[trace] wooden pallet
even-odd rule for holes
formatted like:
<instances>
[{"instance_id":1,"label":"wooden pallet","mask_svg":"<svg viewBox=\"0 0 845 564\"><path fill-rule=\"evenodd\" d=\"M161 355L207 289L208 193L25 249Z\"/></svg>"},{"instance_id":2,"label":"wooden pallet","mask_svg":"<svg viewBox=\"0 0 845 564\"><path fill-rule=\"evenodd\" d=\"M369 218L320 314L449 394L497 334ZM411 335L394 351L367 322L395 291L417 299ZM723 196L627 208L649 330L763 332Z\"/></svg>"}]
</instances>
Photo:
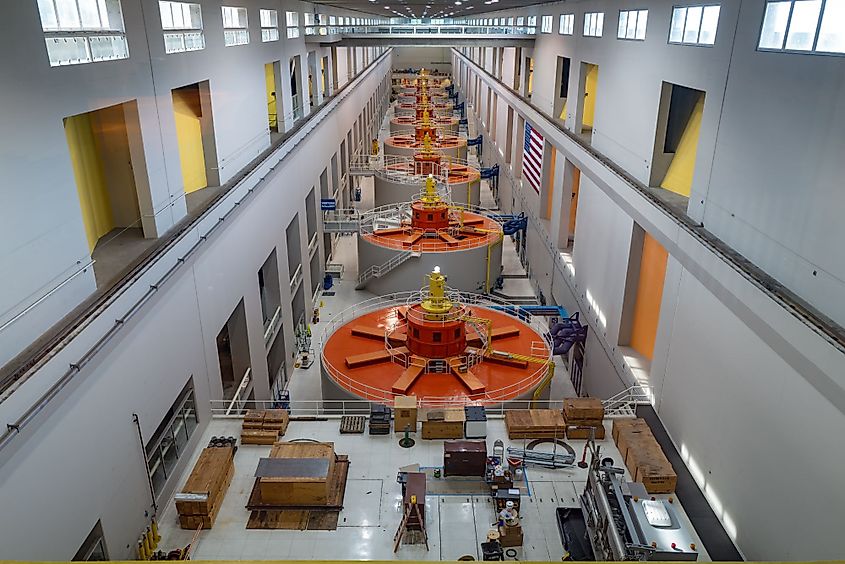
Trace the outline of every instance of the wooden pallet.
<instances>
[{"instance_id":1,"label":"wooden pallet","mask_svg":"<svg viewBox=\"0 0 845 564\"><path fill-rule=\"evenodd\" d=\"M340 512L343 508L349 465L349 461L347 455L337 455L336 468L329 495L328 503L323 506L295 506L280 508L261 503L258 479L255 483L246 508L252 511L246 525L246 529L307 530L337 530Z\"/></svg>"},{"instance_id":2,"label":"wooden pallet","mask_svg":"<svg viewBox=\"0 0 845 564\"><path fill-rule=\"evenodd\" d=\"M565 423L561 411L545 409L547 410L513 410L505 412L505 421L509 439L542 438L565 438Z\"/></svg>"},{"instance_id":3,"label":"wooden pallet","mask_svg":"<svg viewBox=\"0 0 845 564\"><path fill-rule=\"evenodd\" d=\"M365 429L366 416L342 416L340 424L340 434L363 434Z\"/></svg>"}]
</instances>

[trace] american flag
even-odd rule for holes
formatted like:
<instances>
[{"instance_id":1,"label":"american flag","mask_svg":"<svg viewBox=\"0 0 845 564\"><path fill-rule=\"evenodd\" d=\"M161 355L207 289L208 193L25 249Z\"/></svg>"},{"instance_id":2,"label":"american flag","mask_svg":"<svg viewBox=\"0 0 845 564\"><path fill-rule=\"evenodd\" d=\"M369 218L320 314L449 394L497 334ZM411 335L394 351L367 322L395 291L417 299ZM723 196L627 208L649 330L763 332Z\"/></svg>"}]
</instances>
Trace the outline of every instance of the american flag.
<instances>
[{"instance_id":1,"label":"american flag","mask_svg":"<svg viewBox=\"0 0 845 564\"><path fill-rule=\"evenodd\" d=\"M537 131L526 120L525 125L523 160L523 175L528 181L536 192L540 193L544 139L542 135Z\"/></svg>"}]
</instances>

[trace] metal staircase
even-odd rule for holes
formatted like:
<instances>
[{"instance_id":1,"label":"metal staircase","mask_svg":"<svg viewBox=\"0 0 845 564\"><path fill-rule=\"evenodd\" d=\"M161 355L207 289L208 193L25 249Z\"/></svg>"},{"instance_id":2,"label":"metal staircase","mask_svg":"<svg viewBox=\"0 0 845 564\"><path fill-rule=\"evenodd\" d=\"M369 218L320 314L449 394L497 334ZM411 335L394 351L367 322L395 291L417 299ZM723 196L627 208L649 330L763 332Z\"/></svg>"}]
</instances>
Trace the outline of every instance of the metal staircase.
<instances>
[{"instance_id":1,"label":"metal staircase","mask_svg":"<svg viewBox=\"0 0 845 564\"><path fill-rule=\"evenodd\" d=\"M356 289L363 289L369 281L374 278L380 278L408 260L413 257L417 257L421 256L421 252L403 251L393 256L387 261L379 265L373 265L359 275L356 287Z\"/></svg>"},{"instance_id":2,"label":"metal staircase","mask_svg":"<svg viewBox=\"0 0 845 564\"><path fill-rule=\"evenodd\" d=\"M332 211L324 212L323 227L324 233L330 233L353 234L358 232L360 227L360 214L356 209L349 208Z\"/></svg>"},{"instance_id":3,"label":"metal staircase","mask_svg":"<svg viewBox=\"0 0 845 564\"><path fill-rule=\"evenodd\" d=\"M605 412L605 417L614 418L636 417L636 410L638 404L651 404L651 396L647 389L640 385L634 385L602 401Z\"/></svg>"}]
</instances>

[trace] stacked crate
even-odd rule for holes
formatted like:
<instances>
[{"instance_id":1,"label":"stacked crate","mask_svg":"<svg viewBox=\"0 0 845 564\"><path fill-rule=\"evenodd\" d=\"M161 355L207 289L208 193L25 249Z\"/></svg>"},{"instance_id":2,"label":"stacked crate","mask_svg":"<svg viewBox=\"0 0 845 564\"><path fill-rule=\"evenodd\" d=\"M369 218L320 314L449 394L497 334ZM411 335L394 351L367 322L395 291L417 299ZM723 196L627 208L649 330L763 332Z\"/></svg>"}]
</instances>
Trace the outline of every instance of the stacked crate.
<instances>
[{"instance_id":1,"label":"stacked crate","mask_svg":"<svg viewBox=\"0 0 845 564\"><path fill-rule=\"evenodd\" d=\"M672 493L676 487L677 476L645 420L639 419L622 419L614 420L612 431L612 436L625 463L635 482L641 482L649 493Z\"/></svg>"},{"instance_id":2,"label":"stacked crate","mask_svg":"<svg viewBox=\"0 0 845 564\"><path fill-rule=\"evenodd\" d=\"M565 398L563 404L563 415L566 427L566 438L571 439L578 439L585 440L590 438L592 433L596 440L603 440L605 436L605 429L603 425L604 408L600 400L596 398L585 397L583 398Z\"/></svg>"},{"instance_id":3,"label":"stacked crate","mask_svg":"<svg viewBox=\"0 0 845 564\"><path fill-rule=\"evenodd\" d=\"M287 411L271 409L272 410L249 410L245 415L242 428L241 437L241 444L273 445L281 435L283 436L289 423L289 415Z\"/></svg>"},{"instance_id":4,"label":"stacked crate","mask_svg":"<svg viewBox=\"0 0 845 564\"><path fill-rule=\"evenodd\" d=\"M565 422L560 411L548 409L531 409L529 410L510 410L505 412L505 420L508 437L513 440L518 439L557 438L561 439L565 437Z\"/></svg>"},{"instance_id":5,"label":"stacked crate","mask_svg":"<svg viewBox=\"0 0 845 564\"><path fill-rule=\"evenodd\" d=\"M223 499L232 479L234 472L234 447L212 447L203 449L184 487L175 500L181 528L186 529L196 529L201 526L204 530L212 527L222 504Z\"/></svg>"}]
</instances>

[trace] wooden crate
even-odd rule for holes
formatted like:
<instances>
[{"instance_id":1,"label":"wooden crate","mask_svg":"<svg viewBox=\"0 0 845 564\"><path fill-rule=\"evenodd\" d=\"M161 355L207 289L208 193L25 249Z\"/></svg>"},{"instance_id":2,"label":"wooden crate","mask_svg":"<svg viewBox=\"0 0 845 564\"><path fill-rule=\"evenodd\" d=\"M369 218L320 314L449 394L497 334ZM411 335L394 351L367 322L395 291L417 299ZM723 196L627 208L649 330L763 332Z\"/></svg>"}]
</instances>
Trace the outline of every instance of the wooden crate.
<instances>
[{"instance_id":1,"label":"wooden crate","mask_svg":"<svg viewBox=\"0 0 845 564\"><path fill-rule=\"evenodd\" d=\"M203 501L176 501L177 512L181 515L211 515L214 508L219 506L231 481L234 470L234 449L230 447L212 447L203 449L181 492L197 494L207 494L207 498Z\"/></svg>"},{"instance_id":2,"label":"wooden crate","mask_svg":"<svg viewBox=\"0 0 845 564\"><path fill-rule=\"evenodd\" d=\"M426 418L422 423L422 439L458 439L463 438L465 419L465 413L463 408L458 409L430 410L425 414Z\"/></svg>"},{"instance_id":3,"label":"wooden crate","mask_svg":"<svg viewBox=\"0 0 845 564\"><path fill-rule=\"evenodd\" d=\"M565 438L565 422L560 411L547 409L545 410L513 410L505 412L505 421L509 439L542 438Z\"/></svg>"},{"instance_id":4,"label":"wooden crate","mask_svg":"<svg viewBox=\"0 0 845 564\"><path fill-rule=\"evenodd\" d=\"M263 502L275 506L296 506L325 505L328 499L337 461L332 443L300 443L278 442L271 449L270 458L283 458L301 462L303 471L301 475L292 474L284 477L258 477L258 484ZM325 472L317 474L310 471L308 463L312 460L327 460Z\"/></svg>"},{"instance_id":5,"label":"wooden crate","mask_svg":"<svg viewBox=\"0 0 845 564\"><path fill-rule=\"evenodd\" d=\"M582 398L565 398L563 402L563 414L565 419L569 422L576 424L583 422L599 422L603 421L604 415L604 408L600 399L589 397Z\"/></svg>"},{"instance_id":6,"label":"wooden crate","mask_svg":"<svg viewBox=\"0 0 845 564\"><path fill-rule=\"evenodd\" d=\"M286 410L276 409L271 410L265 410L263 424L262 428L266 430L268 429L279 430L280 434L284 434L289 424L289 414Z\"/></svg>"},{"instance_id":7,"label":"wooden crate","mask_svg":"<svg viewBox=\"0 0 845 564\"><path fill-rule=\"evenodd\" d=\"M664 466L651 466L643 463L636 468L635 481L643 483L648 493L657 494L673 493L677 484L677 475L671 467L667 468Z\"/></svg>"},{"instance_id":8,"label":"wooden crate","mask_svg":"<svg viewBox=\"0 0 845 564\"><path fill-rule=\"evenodd\" d=\"M215 519L214 517L199 515L179 515L180 528L185 529L195 530L201 526L203 530L213 528L213 526Z\"/></svg>"},{"instance_id":9,"label":"wooden crate","mask_svg":"<svg viewBox=\"0 0 845 564\"><path fill-rule=\"evenodd\" d=\"M626 429L637 428L641 429L645 428L650 430L645 420L640 418L614 418L612 425L612 437L614 441L618 440L619 433Z\"/></svg>"},{"instance_id":10,"label":"wooden crate","mask_svg":"<svg viewBox=\"0 0 845 564\"><path fill-rule=\"evenodd\" d=\"M272 445L279 439L279 431L275 430L252 429L244 428L241 433L241 444L264 445Z\"/></svg>"},{"instance_id":11,"label":"wooden crate","mask_svg":"<svg viewBox=\"0 0 845 564\"><path fill-rule=\"evenodd\" d=\"M410 432L416 433L418 416L417 400L417 396L396 396L394 399L394 431L397 433L404 433L406 427L410 427Z\"/></svg>"},{"instance_id":12,"label":"wooden crate","mask_svg":"<svg viewBox=\"0 0 845 564\"><path fill-rule=\"evenodd\" d=\"M606 431L604 426L600 424L596 426L588 425L590 426L572 425L567 424L566 429L566 438L574 440L589 440L591 432L590 429L594 429L594 436L595 440L604 440L606 435Z\"/></svg>"}]
</instances>

